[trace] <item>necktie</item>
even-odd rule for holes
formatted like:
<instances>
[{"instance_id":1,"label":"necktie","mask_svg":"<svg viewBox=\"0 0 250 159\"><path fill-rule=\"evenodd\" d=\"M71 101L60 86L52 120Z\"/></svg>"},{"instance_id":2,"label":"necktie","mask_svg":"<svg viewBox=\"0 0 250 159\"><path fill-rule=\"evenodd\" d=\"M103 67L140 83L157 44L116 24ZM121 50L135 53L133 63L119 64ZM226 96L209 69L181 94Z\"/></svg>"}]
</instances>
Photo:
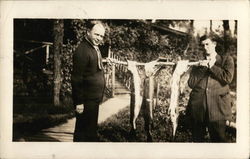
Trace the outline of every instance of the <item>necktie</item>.
<instances>
[{"instance_id":1,"label":"necktie","mask_svg":"<svg viewBox=\"0 0 250 159\"><path fill-rule=\"evenodd\" d=\"M97 45L95 48L95 49L97 53L98 61L98 66L101 71L103 68L102 60L102 56L100 51Z\"/></svg>"}]
</instances>

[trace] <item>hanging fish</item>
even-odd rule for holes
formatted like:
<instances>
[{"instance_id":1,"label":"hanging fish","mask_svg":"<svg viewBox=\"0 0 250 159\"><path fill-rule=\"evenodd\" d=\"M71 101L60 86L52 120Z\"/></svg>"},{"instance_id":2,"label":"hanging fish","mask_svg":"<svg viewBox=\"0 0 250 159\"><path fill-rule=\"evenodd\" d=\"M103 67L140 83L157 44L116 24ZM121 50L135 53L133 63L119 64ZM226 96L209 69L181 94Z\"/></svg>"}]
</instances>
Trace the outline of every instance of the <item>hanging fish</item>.
<instances>
[{"instance_id":1,"label":"hanging fish","mask_svg":"<svg viewBox=\"0 0 250 159\"><path fill-rule=\"evenodd\" d=\"M171 90L170 105L168 111L169 116L170 114L170 121L171 119L173 133L172 134L174 139L178 125L178 118L179 114L178 105L178 100L180 92L180 80L182 75L187 71L189 67L188 66L188 61L186 60L182 60L177 62L176 67L173 74L171 81Z\"/></svg>"},{"instance_id":2,"label":"hanging fish","mask_svg":"<svg viewBox=\"0 0 250 159\"><path fill-rule=\"evenodd\" d=\"M154 104L153 100L154 94L154 76L161 67L162 66L155 66L157 65L157 61L153 61L148 63L145 63L145 76L146 76L143 81L143 86L141 89L141 84L142 82L138 72L137 65L139 63L137 63L133 61L128 61L128 69L132 74L131 96L130 111L130 122L132 127L131 131L131 135L135 135L136 125L136 120L138 116L141 109L142 109L143 113L144 123L145 121L145 127L144 127L147 134L147 141L151 142L153 140L152 137L152 133L151 131L153 123L152 124L153 116L153 110ZM143 93L141 96L141 92Z\"/></svg>"},{"instance_id":3,"label":"hanging fish","mask_svg":"<svg viewBox=\"0 0 250 159\"><path fill-rule=\"evenodd\" d=\"M132 126L132 130L130 131L135 131L136 129L136 120L139 114L141 107L142 101L142 97L140 93L141 89L141 81L137 68L136 64L138 64L134 61L127 61L128 65L128 70L132 73L131 90L131 94L130 111L130 122Z\"/></svg>"}]
</instances>

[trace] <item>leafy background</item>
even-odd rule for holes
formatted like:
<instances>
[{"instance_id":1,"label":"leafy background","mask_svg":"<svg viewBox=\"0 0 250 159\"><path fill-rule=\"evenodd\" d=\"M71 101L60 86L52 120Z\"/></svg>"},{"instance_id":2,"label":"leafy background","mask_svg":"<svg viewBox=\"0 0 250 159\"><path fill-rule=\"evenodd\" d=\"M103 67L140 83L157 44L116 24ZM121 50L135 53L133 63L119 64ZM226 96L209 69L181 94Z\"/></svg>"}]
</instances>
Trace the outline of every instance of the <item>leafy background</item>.
<instances>
[{"instance_id":1,"label":"leafy background","mask_svg":"<svg viewBox=\"0 0 250 159\"><path fill-rule=\"evenodd\" d=\"M27 123L27 116L35 116L38 114L46 116L56 114L71 114L66 117L73 117L73 109L71 97L71 86L72 56L74 51L83 38L86 32L86 20L78 19L64 19L64 46L61 55L61 89L60 93L61 107L54 107L52 103L53 91L53 48L50 49L50 59L47 65L42 61L44 50L36 52L36 55L25 55L21 54L28 49L37 45L16 41L19 39L46 41L53 41L53 19L49 20L36 20L20 19L14 21L14 37L15 35L14 49L18 51L14 53L14 123ZM203 51L198 42L200 35L194 35L190 24L190 20L158 20L152 25L151 20L102 20L107 26L107 30L104 44L108 44L114 54L124 61L128 59L140 62L148 62L156 59L159 57L164 57L171 61L176 61L180 59L186 59L192 61L201 60ZM174 67L168 66L161 70L159 74L156 78L160 85L159 99L161 103L154 109L154 121L157 125L155 129L154 138L158 141L170 141L170 131L166 130L170 127L169 118L167 111L170 95L170 82ZM128 110L123 110L101 126L99 133L102 141L130 141L126 138L122 139L120 131L126 129L128 132L129 127L128 116ZM185 83L188 77L188 72L183 77L181 83L185 87L179 98L179 106L183 108L181 112L180 122L182 123L180 128L183 132L178 135L177 141L190 141L190 133L188 130L188 123L185 123L185 109L189 96L190 90ZM223 54L229 54L235 59L235 69L237 62L237 38L226 34L223 32L217 32L221 40L220 51ZM184 26L189 30L184 36L169 32L165 32L154 26L162 26L166 27L175 26ZM236 75L230 87L234 91L236 91ZM51 74L43 74L43 68L52 72ZM236 105L233 105L234 120L236 115ZM141 136L138 141L144 141L145 136ZM122 74L118 72L116 76L121 78ZM142 125L143 121L141 118L137 121ZM232 141L235 141L235 135L231 135ZM28 127L22 131L29 131L30 126L26 126ZM144 135L142 127L139 132ZM44 128L49 126L45 121ZM109 134L117 134L118 136L114 137ZM35 120L29 118L30 123ZM16 132L21 129L17 126ZM119 126L116 130L114 125ZM237 97L233 96L235 102ZM169 134L164 134L164 132L169 132Z\"/></svg>"}]
</instances>

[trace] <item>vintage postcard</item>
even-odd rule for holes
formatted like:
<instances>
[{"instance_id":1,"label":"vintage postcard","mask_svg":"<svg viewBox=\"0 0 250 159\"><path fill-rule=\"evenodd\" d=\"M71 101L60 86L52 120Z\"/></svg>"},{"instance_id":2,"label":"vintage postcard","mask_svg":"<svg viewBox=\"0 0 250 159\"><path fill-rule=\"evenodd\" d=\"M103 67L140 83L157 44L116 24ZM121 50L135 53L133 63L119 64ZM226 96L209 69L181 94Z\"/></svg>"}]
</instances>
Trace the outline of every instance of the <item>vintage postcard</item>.
<instances>
[{"instance_id":1,"label":"vintage postcard","mask_svg":"<svg viewBox=\"0 0 250 159\"><path fill-rule=\"evenodd\" d=\"M249 158L249 132L249 21L249 1L193 1L188 1L46 1L1 1L0 58L0 79L1 91L0 95L1 115L0 158L140 158Z\"/></svg>"}]
</instances>

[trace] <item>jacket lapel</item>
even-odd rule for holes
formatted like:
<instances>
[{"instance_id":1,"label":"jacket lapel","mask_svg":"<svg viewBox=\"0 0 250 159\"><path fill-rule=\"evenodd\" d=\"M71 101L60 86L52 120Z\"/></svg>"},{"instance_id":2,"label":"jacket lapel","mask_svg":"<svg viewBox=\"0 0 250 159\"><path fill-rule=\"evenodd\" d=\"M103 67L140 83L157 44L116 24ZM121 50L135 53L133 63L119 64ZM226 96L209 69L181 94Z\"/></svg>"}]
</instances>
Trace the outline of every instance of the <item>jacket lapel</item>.
<instances>
[{"instance_id":1,"label":"jacket lapel","mask_svg":"<svg viewBox=\"0 0 250 159\"><path fill-rule=\"evenodd\" d=\"M216 55L216 60L215 65L218 66L222 66L222 57L220 55Z\"/></svg>"}]
</instances>

